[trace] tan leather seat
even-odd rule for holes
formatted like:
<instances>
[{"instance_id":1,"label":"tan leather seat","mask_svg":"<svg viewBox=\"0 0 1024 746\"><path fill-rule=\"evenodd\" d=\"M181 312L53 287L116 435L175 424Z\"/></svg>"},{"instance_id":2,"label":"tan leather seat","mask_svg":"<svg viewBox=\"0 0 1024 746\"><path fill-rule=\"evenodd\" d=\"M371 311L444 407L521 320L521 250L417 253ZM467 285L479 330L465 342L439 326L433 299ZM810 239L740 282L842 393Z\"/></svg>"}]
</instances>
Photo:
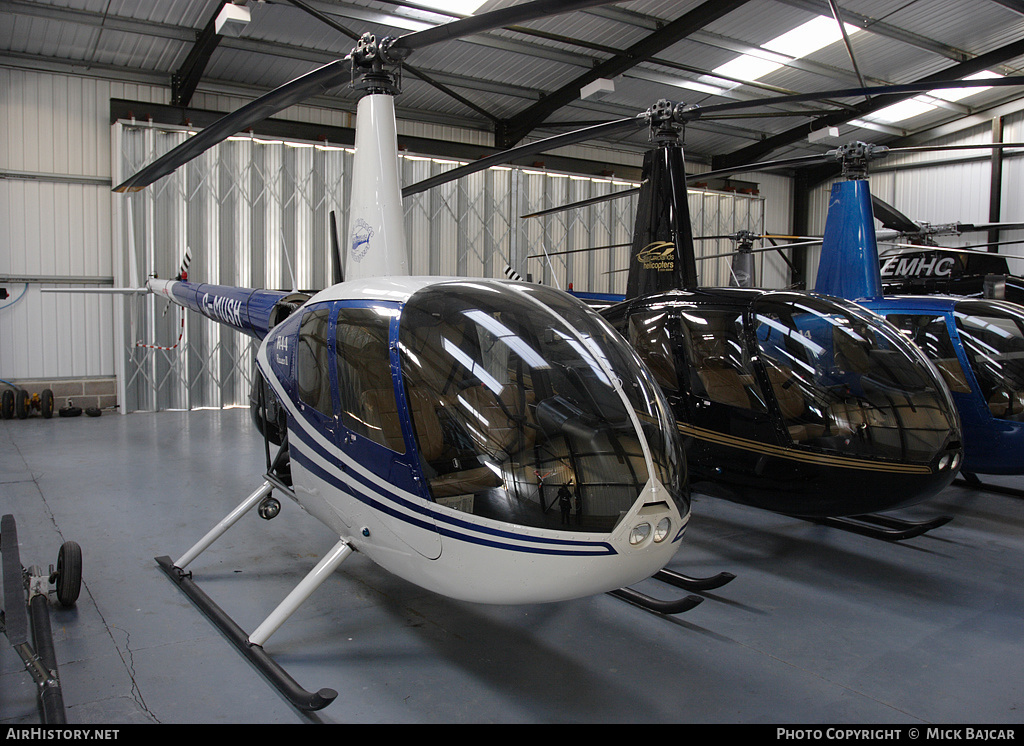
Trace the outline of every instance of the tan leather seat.
<instances>
[{"instance_id":1,"label":"tan leather seat","mask_svg":"<svg viewBox=\"0 0 1024 746\"><path fill-rule=\"evenodd\" d=\"M742 408L750 408L750 401L740 373L733 368L722 357L707 357L703 361L698 373L709 399L715 402Z\"/></svg>"},{"instance_id":2,"label":"tan leather seat","mask_svg":"<svg viewBox=\"0 0 1024 746\"><path fill-rule=\"evenodd\" d=\"M949 358L939 358L932 360L940 372L950 391L960 393L970 393L970 388L961 365L956 357Z\"/></svg>"},{"instance_id":3,"label":"tan leather seat","mask_svg":"<svg viewBox=\"0 0 1024 746\"><path fill-rule=\"evenodd\" d=\"M1021 414L1024 410L1024 392L1020 391L1011 391L1004 388L999 388L989 399L988 404L991 414L998 418L1004 418Z\"/></svg>"},{"instance_id":4,"label":"tan leather seat","mask_svg":"<svg viewBox=\"0 0 1024 746\"><path fill-rule=\"evenodd\" d=\"M425 392L414 388L406 390L406 399L415 428L418 446L422 461L429 463L436 462L444 457L446 448L443 429L436 409L437 403ZM430 490L435 499L469 494L500 486L503 481L490 469L475 462L470 468L457 470L439 475L430 480ZM400 422L393 394L388 390L378 390L364 393L381 416L381 426L388 438L401 438Z\"/></svg>"}]
</instances>

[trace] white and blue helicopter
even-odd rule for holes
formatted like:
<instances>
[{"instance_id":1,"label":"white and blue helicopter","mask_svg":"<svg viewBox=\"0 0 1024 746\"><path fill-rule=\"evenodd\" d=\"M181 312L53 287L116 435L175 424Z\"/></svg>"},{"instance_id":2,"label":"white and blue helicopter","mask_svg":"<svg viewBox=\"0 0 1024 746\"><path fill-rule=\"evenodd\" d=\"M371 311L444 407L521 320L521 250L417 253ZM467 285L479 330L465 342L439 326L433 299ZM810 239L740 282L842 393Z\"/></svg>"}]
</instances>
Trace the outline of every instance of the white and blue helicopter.
<instances>
[{"instance_id":1,"label":"white and blue helicopter","mask_svg":"<svg viewBox=\"0 0 1024 746\"><path fill-rule=\"evenodd\" d=\"M623 339L598 314L570 295L534 284L498 280L409 276L398 165L394 100L398 67L413 50L452 38L599 4L593 0L555 2L530 2L396 38L362 36L351 54L282 86L214 123L115 188L116 193L143 189L222 140L303 99L347 82L358 94L354 173L344 281L315 294L211 285L184 280L149 279L147 290L259 340L253 415L267 442L267 471L261 484L193 546L176 559L158 557L160 566L297 708L315 711L335 698L333 690L305 691L263 651L268 638L354 552L360 552L389 571L424 588L460 600L501 605L552 602L608 592L637 602L628 586L659 573L678 551L690 514L685 458L669 406L649 371ZM275 491L292 499L337 534L337 543L253 633L243 632L193 581L187 567L252 508L268 519L280 510ZM702 598L688 595L664 609L672 613L692 608ZM566 511L565 490L578 502Z\"/></svg>"}]
</instances>

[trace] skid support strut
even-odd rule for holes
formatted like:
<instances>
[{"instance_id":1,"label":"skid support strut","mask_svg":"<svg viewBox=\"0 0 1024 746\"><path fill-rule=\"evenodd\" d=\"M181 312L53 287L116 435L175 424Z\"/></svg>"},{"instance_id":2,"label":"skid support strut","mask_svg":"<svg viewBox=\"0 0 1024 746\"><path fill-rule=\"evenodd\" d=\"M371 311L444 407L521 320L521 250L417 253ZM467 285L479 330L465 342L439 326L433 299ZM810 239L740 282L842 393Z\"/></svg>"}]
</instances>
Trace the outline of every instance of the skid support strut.
<instances>
[{"instance_id":1,"label":"skid support strut","mask_svg":"<svg viewBox=\"0 0 1024 746\"><path fill-rule=\"evenodd\" d=\"M971 473L961 472L959 477L954 480L954 484L980 490L1007 495L1020 498L1024 497L1024 490L1007 486L982 482L980 478L975 474Z\"/></svg>"},{"instance_id":2,"label":"skid support strut","mask_svg":"<svg viewBox=\"0 0 1024 746\"><path fill-rule=\"evenodd\" d=\"M270 495L274 488L285 489L283 485L267 480L175 562L166 556L154 558L163 571L294 707L306 711L314 711L326 707L338 696L334 689L323 688L316 692L306 691L275 661L263 650L263 644L340 565L354 551L349 543L341 538L334 546L252 634L248 634L192 580L191 574L183 569L241 518L246 513Z\"/></svg>"}]
</instances>

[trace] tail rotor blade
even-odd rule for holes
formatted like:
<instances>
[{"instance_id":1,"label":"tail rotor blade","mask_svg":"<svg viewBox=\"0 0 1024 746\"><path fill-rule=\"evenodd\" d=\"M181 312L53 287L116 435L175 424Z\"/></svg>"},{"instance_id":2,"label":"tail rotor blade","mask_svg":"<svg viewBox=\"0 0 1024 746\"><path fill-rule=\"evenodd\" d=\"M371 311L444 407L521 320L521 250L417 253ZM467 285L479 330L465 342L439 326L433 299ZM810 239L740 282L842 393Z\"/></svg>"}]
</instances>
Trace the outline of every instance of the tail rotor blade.
<instances>
[{"instance_id":1,"label":"tail rotor blade","mask_svg":"<svg viewBox=\"0 0 1024 746\"><path fill-rule=\"evenodd\" d=\"M330 217L331 240L333 256L332 268L333 274L333 284L338 284L344 281L340 246L337 229L336 216L335 212L331 210Z\"/></svg>"},{"instance_id":2,"label":"tail rotor blade","mask_svg":"<svg viewBox=\"0 0 1024 746\"><path fill-rule=\"evenodd\" d=\"M899 231L901 233L915 233L920 230L920 226L908 217L895 208L874 195L871 196L875 217L879 219L885 228Z\"/></svg>"}]
</instances>

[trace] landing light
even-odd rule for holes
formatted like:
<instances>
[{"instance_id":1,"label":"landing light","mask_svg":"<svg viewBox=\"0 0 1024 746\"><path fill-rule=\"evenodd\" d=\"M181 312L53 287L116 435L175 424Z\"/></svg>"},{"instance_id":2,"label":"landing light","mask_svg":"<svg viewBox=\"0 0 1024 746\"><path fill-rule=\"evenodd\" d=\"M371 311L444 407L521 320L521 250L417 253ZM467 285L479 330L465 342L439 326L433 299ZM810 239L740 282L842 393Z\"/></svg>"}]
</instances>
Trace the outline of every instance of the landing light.
<instances>
[{"instance_id":1,"label":"landing light","mask_svg":"<svg viewBox=\"0 0 1024 746\"><path fill-rule=\"evenodd\" d=\"M664 541L669 535L671 528L671 519L667 517L660 519L654 531L654 541L657 543Z\"/></svg>"},{"instance_id":2,"label":"landing light","mask_svg":"<svg viewBox=\"0 0 1024 746\"><path fill-rule=\"evenodd\" d=\"M630 544L637 545L645 541L651 532L651 525L645 522L635 526L630 533L629 538Z\"/></svg>"},{"instance_id":3,"label":"landing light","mask_svg":"<svg viewBox=\"0 0 1024 746\"><path fill-rule=\"evenodd\" d=\"M938 466L939 470L945 470L949 466L951 458L949 454L944 454L940 459Z\"/></svg>"}]
</instances>

